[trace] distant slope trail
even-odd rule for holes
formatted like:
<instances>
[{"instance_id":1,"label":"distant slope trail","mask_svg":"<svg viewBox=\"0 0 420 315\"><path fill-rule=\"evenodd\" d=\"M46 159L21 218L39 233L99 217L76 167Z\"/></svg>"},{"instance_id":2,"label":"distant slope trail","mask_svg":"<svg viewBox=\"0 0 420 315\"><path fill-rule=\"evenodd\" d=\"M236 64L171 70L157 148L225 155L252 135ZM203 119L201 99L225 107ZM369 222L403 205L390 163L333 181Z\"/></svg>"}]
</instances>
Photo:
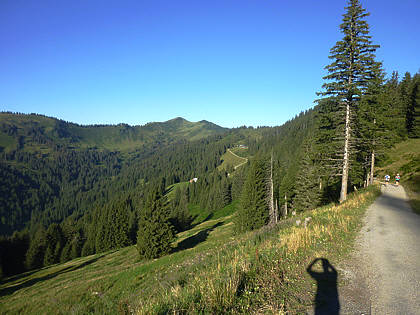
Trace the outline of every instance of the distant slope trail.
<instances>
[{"instance_id":1,"label":"distant slope trail","mask_svg":"<svg viewBox=\"0 0 420 315\"><path fill-rule=\"evenodd\" d=\"M248 159L246 158L241 157L236 154L229 149L226 150L228 151L233 155L240 159L244 160L245 161L241 163L235 166L234 165L234 170L235 170L239 167L247 163L248 161Z\"/></svg>"},{"instance_id":2,"label":"distant slope trail","mask_svg":"<svg viewBox=\"0 0 420 315\"><path fill-rule=\"evenodd\" d=\"M340 296L341 314L420 314L420 216L412 212L407 202L407 196L402 186L382 185L382 195L368 208L364 225L358 237L356 250L349 261L343 262L345 266L340 266L342 271L350 281L349 285L340 288Z\"/></svg>"}]
</instances>

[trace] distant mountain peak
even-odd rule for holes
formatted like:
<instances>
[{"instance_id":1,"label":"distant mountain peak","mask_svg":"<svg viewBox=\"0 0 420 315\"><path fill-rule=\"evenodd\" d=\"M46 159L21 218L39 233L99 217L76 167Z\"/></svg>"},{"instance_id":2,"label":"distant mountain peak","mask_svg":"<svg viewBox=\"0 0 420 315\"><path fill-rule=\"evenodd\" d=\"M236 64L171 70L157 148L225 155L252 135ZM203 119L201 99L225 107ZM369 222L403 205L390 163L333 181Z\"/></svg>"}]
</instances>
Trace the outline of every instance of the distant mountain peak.
<instances>
[{"instance_id":1,"label":"distant mountain peak","mask_svg":"<svg viewBox=\"0 0 420 315\"><path fill-rule=\"evenodd\" d=\"M177 117L172 119L171 119L166 122L189 122L189 121L181 117Z\"/></svg>"}]
</instances>

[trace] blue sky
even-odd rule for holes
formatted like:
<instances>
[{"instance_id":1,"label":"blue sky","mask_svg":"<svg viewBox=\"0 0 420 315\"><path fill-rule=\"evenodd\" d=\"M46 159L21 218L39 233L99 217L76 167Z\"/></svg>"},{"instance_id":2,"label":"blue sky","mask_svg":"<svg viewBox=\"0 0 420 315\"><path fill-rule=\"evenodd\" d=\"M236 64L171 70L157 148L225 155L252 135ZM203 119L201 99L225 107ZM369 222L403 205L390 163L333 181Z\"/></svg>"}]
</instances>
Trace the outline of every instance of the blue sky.
<instances>
[{"instance_id":1,"label":"blue sky","mask_svg":"<svg viewBox=\"0 0 420 315\"><path fill-rule=\"evenodd\" d=\"M226 127L246 125L280 125L300 112L311 107L322 84L323 69L329 62L329 49L342 37L338 27L347 1L315 0L288 1L284 0L269 0L153 1L74 0L66 1L1 0L0 8L0 110L29 113L34 112L82 124L125 123L136 125L154 121L163 121L180 116L192 121L208 120ZM362 4L372 15L368 18L374 43L382 45L377 52L378 60L383 61L387 74L397 69L402 75L407 71L414 73L420 70L419 0L362 0Z\"/></svg>"}]
</instances>

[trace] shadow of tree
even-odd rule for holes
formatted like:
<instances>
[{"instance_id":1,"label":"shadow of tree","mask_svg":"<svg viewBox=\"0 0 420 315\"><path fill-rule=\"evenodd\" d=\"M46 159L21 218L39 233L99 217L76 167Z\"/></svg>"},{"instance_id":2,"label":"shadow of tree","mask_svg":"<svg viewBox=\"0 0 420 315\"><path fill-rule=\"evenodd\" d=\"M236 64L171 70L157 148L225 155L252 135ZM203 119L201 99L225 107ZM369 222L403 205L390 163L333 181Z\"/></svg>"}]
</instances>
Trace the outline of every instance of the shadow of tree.
<instances>
[{"instance_id":1,"label":"shadow of tree","mask_svg":"<svg viewBox=\"0 0 420 315\"><path fill-rule=\"evenodd\" d=\"M190 229L191 229L211 219L214 215L214 213L210 213L202 220L201 220L198 222L190 225ZM191 222L192 222L198 218L198 215L196 215L192 217Z\"/></svg>"},{"instance_id":2,"label":"shadow of tree","mask_svg":"<svg viewBox=\"0 0 420 315\"><path fill-rule=\"evenodd\" d=\"M187 249L192 248L196 246L200 243L205 241L208 237L210 233L211 232L216 228L223 225L223 222L218 222L218 223L191 236L178 243L177 247L173 249L172 253L173 252L176 252Z\"/></svg>"},{"instance_id":3,"label":"shadow of tree","mask_svg":"<svg viewBox=\"0 0 420 315\"><path fill-rule=\"evenodd\" d=\"M314 303L315 305L315 315L328 314L334 315L335 314L339 314L340 306L338 293L337 282L338 275L336 269L331 265L327 259L323 258L317 258L307 267L307 271L311 276L311 277L317 281L317 290ZM314 266L318 263L316 262L321 262L322 271L315 271Z\"/></svg>"},{"instance_id":4,"label":"shadow of tree","mask_svg":"<svg viewBox=\"0 0 420 315\"><path fill-rule=\"evenodd\" d=\"M78 265L74 265L61 269L56 272L50 274L44 275L46 276L30 279L28 280L15 285L12 285L8 287L1 289L0 290L0 297L7 295L10 295L19 290L25 288L29 287L39 282L51 279L61 274L77 270L93 263L103 257L103 254L102 256L96 257L86 261Z\"/></svg>"}]
</instances>

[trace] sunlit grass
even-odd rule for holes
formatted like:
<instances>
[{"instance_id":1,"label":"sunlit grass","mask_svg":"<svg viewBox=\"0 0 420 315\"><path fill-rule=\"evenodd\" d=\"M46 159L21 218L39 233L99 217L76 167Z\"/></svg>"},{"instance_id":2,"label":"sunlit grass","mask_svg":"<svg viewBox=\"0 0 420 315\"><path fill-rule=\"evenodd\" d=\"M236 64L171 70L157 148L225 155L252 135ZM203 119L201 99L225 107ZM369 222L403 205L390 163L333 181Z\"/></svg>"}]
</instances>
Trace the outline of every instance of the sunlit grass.
<instances>
[{"instance_id":1,"label":"sunlit grass","mask_svg":"<svg viewBox=\"0 0 420 315\"><path fill-rule=\"evenodd\" d=\"M234 169L235 167L244 163L246 163L247 159L233 154L228 150L221 156L222 163L218 167L219 170L227 170L230 168Z\"/></svg>"},{"instance_id":2,"label":"sunlit grass","mask_svg":"<svg viewBox=\"0 0 420 315\"><path fill-rule=\"evenodd\" d=\"M233 234L232 216L211 219L178 235L172 254L150 261L141 261L134 246L102 254L76 259L65 264L53 266L5 280L0 286L0 313L69 314L126 314L130 313L145 314L176 313L242 313L275 314L303 312L312 301L313 293L312 281L305 273L305 268L314 257L327 257L332 263L348 251L360 225L362 215L367 206L375 198L377 191L372 189L351 195L348 201L341 205L330 205L281 221L276 227L238 235ZM296 224L296 220L302 220L309 215L313 218L306 227ZM197 243L197 236L202 236ZM186 245L180 248L181 243Z\"/></svg>"}]
</instances>

